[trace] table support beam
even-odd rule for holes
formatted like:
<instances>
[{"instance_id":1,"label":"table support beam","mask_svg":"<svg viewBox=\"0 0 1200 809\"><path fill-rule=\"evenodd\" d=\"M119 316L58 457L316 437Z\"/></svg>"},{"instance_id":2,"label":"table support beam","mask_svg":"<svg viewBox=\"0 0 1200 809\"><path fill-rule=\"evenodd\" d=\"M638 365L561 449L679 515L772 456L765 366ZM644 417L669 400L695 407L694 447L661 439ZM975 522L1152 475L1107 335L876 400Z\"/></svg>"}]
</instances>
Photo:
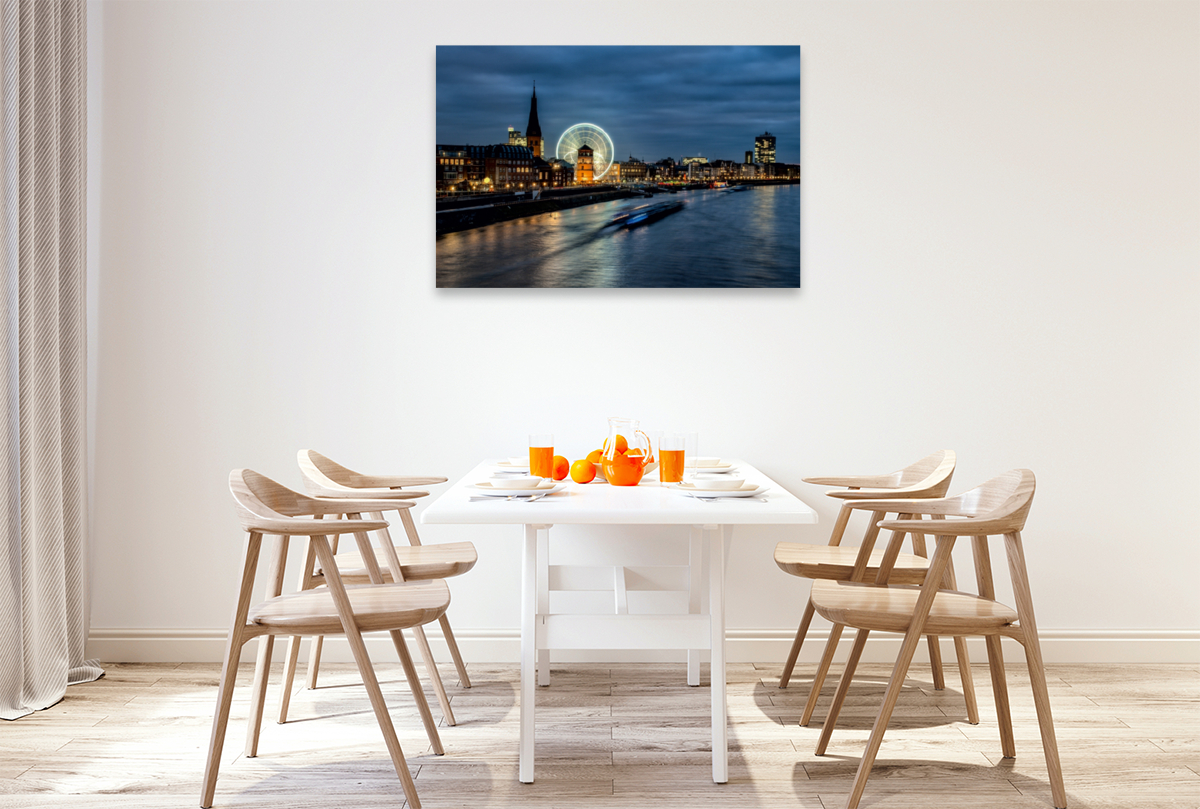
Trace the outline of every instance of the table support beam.
<instances>
[{"instance_id":1,"label":"table support beam","mask_svg":"<svg viewBox=\"0 0 1200 809\"><path fill-rule=\"evenodd\" d=\"M693 525L690 529L689 544L689 614L696 615L701 614L702 594L703 527ZM688 653L687 670L687 682L689 686L699 686L700 682L701 649L689 649Z\"/></svg>"},{"instance_id":2,"label":"table support beam","mask_svg":"<svg viewBox=\"0 0 1200 809\"><path fill-rule=\"evenodd\" d=\"M728 779L728 761L727 706L725 658L725 580L726 552L730 545L732 526L725 525L709 532L711 538L709 555L710 585L711 650L710 683L712 706L712 732L713 781L717 783L726 783Z\"/></svg>"}]
</instances>

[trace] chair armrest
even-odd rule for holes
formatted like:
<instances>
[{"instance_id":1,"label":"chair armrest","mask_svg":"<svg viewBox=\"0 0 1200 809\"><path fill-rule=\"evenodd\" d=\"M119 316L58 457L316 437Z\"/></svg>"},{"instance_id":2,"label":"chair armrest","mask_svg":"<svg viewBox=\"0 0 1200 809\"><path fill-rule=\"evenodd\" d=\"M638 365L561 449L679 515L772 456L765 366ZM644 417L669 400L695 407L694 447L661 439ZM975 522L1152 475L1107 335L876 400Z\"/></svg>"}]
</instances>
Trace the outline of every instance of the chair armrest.
<instances>
[{"instance_id":1,"label":"chair armrest","mask_svg":"<svg viewBox=\"0 0 1200 809\"><path fill-rule=\"evenodd\" d=\"M902 498L917 499L932 499L924 496L928 492L924 486L919 488L888 489L872 488L865 488L849 490L834 490L826 492L827 496L843 500L897 500ZM852 504L853 508L861 508L856 504Z\"/></svg>"},{"instance_id":2,"label":"chair armrest","mask_svg":"<svg viewBox=\"0 0 1200 809\"><path fill-rule=\"evenodd\" d=\"M1011 521L1003 522L994 520L960 519L928 520L884 520L879 523L880 529L927 534L935 536L979 536L1000 535L1010 532L1012 528Z\"/></svg>"},{"instance_id":3,"label":"chair armrest","mask_svg":"<svg viewBox=\"0 0 1200 809\"><path fill-rule=\"evenodd\" d=\"M859 476L823 476L803 478L803 482L816 485L861 488L885 488L896 485L897 479L895 473L885 475Z\"/></svg>"},{"instance_id":4,"label":"chair armrest","mask_svg":"<svg viewBox=\"0 0 1200 809\"><path fill-rule=\"evenodd\" d=\"M428 492L423 491L382 488L355 488L335 489L321 486L320 493L311 495L316 498L341 499L374 499L403 500L428 496Z\"/></svg>"},{"instance_id":5,"label":"chair armrest","mask_svg":"<svg viewBox=\"0 0 1200 809\"><path fill-rule=\"evenodd\" d=\"M313 512L328 515L342 515L350 513L379 512L390 510L401 510L413 507L416 503L399 499L378 499L327 497L310 497L311 504L317 506L319 510Z\"/></svg>"},{"instance_id":6,"label":"chair armrest","mask_svg":"<svg viewBox=\"0 0 1200 809\"><path fill-rule=\"evenodd\" d=\"M942 498L888 498L884 499L853 500L846 503L850 508L895 513L931 515L958 515L959 504L957 498L950 499Z\"/></svg>"},{"instance_id":7,"label":"chair armrest","mask_svg":"<svg viewBox=\"0 0 1200 809\"><path fill-rule=\"evenodd\" d=\"M245 528L256 533L289 536L328 536L379 530L389 527L387 521L365 520L331 520L298 518L290 519L256 518Z\"/></svg>"},{"instance_id":8,"label":"chair armrest","mask_svg":"<svg viewBox=\"0 0 1200 809\"><path fill-rule=\"evenodd\" d=\"M393 489L408 486L424 486L440 484L447 482L448 478L441 476L376 476L360 474L356 476L355 483L364 488L376 488Z\"/></svg>"}]
</instances>

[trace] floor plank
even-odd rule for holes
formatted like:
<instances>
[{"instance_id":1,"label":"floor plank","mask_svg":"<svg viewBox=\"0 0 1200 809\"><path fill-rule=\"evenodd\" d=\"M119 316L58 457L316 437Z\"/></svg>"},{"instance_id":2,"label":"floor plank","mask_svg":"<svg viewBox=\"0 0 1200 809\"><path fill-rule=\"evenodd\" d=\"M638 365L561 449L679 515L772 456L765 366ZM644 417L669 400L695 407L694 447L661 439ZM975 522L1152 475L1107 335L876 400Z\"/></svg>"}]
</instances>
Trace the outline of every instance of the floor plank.
<instances>
[{"instance_id":1,"label":"floor plank","mask_svg":"<svg viewBox=\"0 0 1200 809\"><path fill-rule=\"evenodd\" d=\"M381 684L424 807L593 807L780 807L839 809L844 803L887 681L889 666L863 666L852 687L826 756L813 754L837 679L827 684L810 727L798 725L813 671L798 669L789 688L777 688L777 664L729 666L730 783L712 783L707 665L699 688L688 686L683 664L554 664L550 687L537 689L537 781L526 786L517 782L518 670L514 665L471 665L472 689L461 689L451 665L442 669L459 725L439 728L447 755L433 756L399 666L378 665ZM216 691L218 666L201 664L108 664L106 678L70 688L60 704L13 722L0 723L0 804L7 809L127 809L196 805ZM1200 670L1195 666L1055 666L1048 667L1052 707L1071 809L1196 809L1200 804ZM1026 670L1018 665L1008 667L1018 758L1002 759L987 667L973 667L982 721L969 726L956 670L947 670L947 689L936 692L927 666L910 672L864 796L863 807L898 809L951 805L965 809L1044 809L1052 804ZM318 689L294 688L290 722L274 723L281 669L274 668L258 758L242 756L251 667L241 668L217 791L217 807L329 807L332 803L374 809L404 809L404 798L354 666L327 663Z\"/></svg>"}]
</instances>

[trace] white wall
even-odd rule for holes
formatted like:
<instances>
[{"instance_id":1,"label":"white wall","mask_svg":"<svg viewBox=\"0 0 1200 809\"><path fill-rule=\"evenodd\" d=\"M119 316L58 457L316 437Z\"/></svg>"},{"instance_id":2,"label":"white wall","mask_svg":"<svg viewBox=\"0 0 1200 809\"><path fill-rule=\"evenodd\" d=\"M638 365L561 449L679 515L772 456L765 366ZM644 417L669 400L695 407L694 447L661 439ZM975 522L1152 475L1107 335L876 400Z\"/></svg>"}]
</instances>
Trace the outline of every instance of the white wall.
<instances>
[{"instance_id":1,"label":"white wall","mask_svg":"<svg viewBox=\"0 0 1200 809\"><path fill-rule=\"evenodd\" d=\"M225 484L229 469L246 466L296 486L295 450L312 446L362 471L463 474L482 457L519 453L527 431L549 428L573 458L595 447L613 413L700 430L703 453L745 457L821 511L821 526L740 533L729 572L731 655L781 659L808 586L777 571L770 555L777 540L825 541L836 508L802 476L890 470L944 446L959 452L959 488L1017 466L1034 469L1040 488L1025 535L1040 623L1051 660L1164 660L1200 658L1196 509L1200 487L1200 242L1200 7L1194 2L766 3L770 24L745 25L745 7L730 2L609 3L610 24L567 37L578 44L800 44L802 48L802 290L435 290L432 204L436 44L535 43L565 31L562 4L493 4L92 1L93 101L95 419L92 650L106 659L218 658L232 603L242 544ZM476 659L516 653L518 531L428 526L425 541L475 540L481 562L454 585L453 621ZM543 334L536 358L514 363L489 350L493 336L523 329ZM637 324L602 338L604 323Z\"/></svg>"}]
</instances>

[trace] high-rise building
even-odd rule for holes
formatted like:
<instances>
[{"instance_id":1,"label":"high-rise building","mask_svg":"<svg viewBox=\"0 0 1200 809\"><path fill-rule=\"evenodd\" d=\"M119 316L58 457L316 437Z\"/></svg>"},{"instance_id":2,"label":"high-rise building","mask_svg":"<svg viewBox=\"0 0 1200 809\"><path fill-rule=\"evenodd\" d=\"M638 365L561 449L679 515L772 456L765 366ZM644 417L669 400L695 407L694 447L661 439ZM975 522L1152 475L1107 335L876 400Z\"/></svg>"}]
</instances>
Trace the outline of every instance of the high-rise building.
<instances>
[{"instance_id":1,"label":"high-rise building","mask_svg":"<svg viewBox=\"0 0 1200 809\"><path fill-rule=\"evenodd\" d=\"M748 150L745 153L744 164L754 164L754 153L752 150Z\"/></svg>"},{"instance_id":2,"label":"high-rise building","mask_svg":"<svg viewBox=\"0 0 1200 809\"><path fill-rule=\"evenodd\" d=\"M508 145L519 146L527 146L527 142L526 138L521 131L516 130L512 127L508 127Z\"/></svg>"},{"instance_id":3,"label":"high-rise building","mask_svg":"<svg viewBox=\"0 0 1200 809\"><path fill-rule=\"evenodd\" d=\"M525 136L526 143L525 144L532 152L534 158L544 158L542 133L538 119L537 109L536 86L535 83L531 100L530 113Z\"/></svg>"},{"instance_id":4,"label":"high-rise building","mask_svg":"<svg viewBox=\"0 0 1200 809\"><path fill-rule=\"evenodd\" d=\"M577 152L577 160L575 170L575 174L576 182L580 184L592 184L594 180L593 158L594 150L586 144L581 144Z\"/></svg>"},{"instance_id":5,"label":"high-rise building","mask_svg":"<svg viewBox=\"0 0 1200 809\"><path fill-rule=\"evenodd\" d=\"M762 164L775 163L776 145L776 138L768 132L755 138L754 158L753 162Z\"/></svg>"}]
</instances>

